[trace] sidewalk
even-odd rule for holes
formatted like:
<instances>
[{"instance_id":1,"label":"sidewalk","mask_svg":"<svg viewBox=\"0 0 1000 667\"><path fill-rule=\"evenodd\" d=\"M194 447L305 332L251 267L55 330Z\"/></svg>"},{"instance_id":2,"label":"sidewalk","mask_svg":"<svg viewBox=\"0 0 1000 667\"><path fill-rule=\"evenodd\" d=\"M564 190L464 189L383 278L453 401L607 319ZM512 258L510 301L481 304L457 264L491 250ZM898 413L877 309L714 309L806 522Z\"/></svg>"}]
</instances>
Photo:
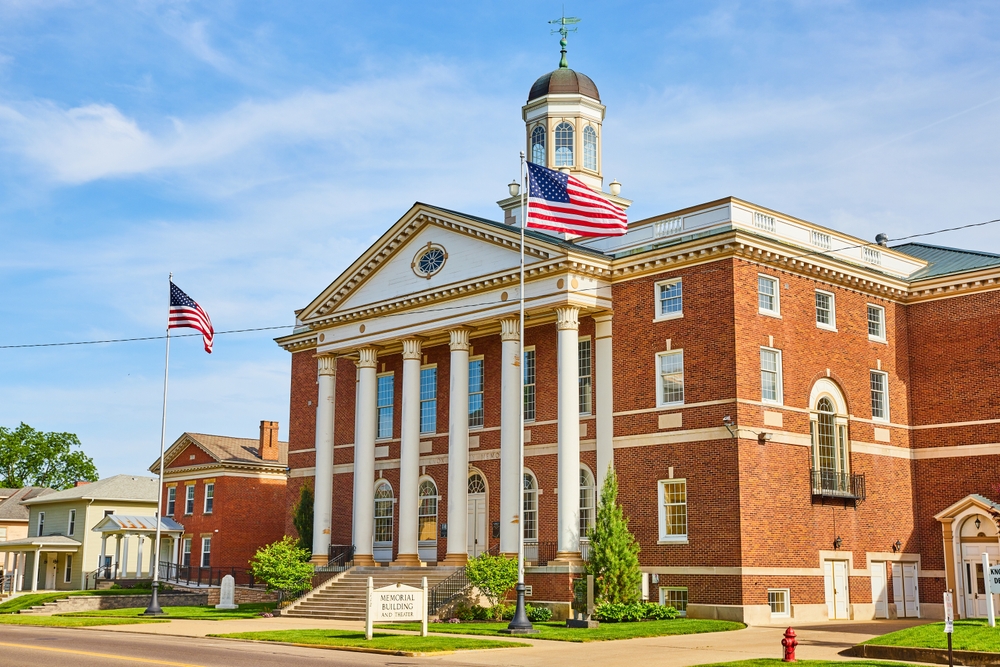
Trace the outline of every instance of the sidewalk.
<instances>
[{"instance_id":1,"label":"sidewalk","mask_svg":"<svg viewBox=\"0 0 1000 667\"><path fill-rule=\"evenodd\" d=\"M463 651L433 658L438 661L468 665L496 665L499 659L504 665L524 667L549 667L571 661L575 665L609 667L633 667L637 664L668 660L670 665L678 667L756 658L780 658L782 649L780 642L787 625L775 626L757 626L738 631L584 643L560 642L517 637L516 641L529 641L533 648L503 650L502 658L494 651ZM196 637L242 632L301 629L346 629L363 631L364 622L318 620L284 617L221 621L178 620L163 624L100 626L92 628L99 631ZM838 652L869 638L929 621L916 619L905 621L886 621L868 622L838 621L794 627L799 643L796 657L803 659L848 660Z\"/></svg>"}]
</instances>

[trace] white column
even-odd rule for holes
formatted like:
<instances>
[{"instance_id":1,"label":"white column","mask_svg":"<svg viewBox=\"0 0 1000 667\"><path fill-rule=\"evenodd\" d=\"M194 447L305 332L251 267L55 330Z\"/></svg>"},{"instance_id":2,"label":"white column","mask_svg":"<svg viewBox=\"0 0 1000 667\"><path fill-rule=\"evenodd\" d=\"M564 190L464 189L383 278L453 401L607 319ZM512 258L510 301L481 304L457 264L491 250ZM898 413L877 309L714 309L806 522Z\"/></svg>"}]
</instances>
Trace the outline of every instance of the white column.
<instances>
[{"instance_id":1,"label":"white column","mask_svg":"<svg viewBox=\"0 0 1000 667\"><path fill-rule=\"evenodd\" d=\"M355 564L360 565L374 565L373 552L375 458L377 387L377 349L373 347L359 348L357 401L356 412L356 441L354 451L354 493L353 538L355 549Z\"/></svg>"},{"instance_id":2,"label":"white column","mask_svg":"<svg viewBox=\"0 0 1000 667\"><path fill-rule=\"evenodd\" d=\"M556 307L558 342L558 463L558 488L557 507L558 543L556 561L580 561L579 528L579 476L580 472L579 439L579 389L578 308L572 306Z\"/></svg>"},{"instance_id":3,"label":"white column","mask_svg":"<svg viewBox=\"0 0 1000 667\"><path fill-rule=\"evenodd\" d=\"M448 485L448 503L447 508L448 526L446 565L464 566L468 559L467 530L468 455L469 421L469 329L459 328L450 331L450 359Z\"/></svg>"},{"instance_id":4,"label":"white column","mask_svg":"<svg viewBox=\"0 0 1000 667\"><path fill-rule=\"evenodd\" d=\"M523 472L519 458L522 401L521 386L522 361L520 351L519 319L515 318L500 319L502 348L501 353L501 439L500 466L501 470L500 497L500 552L510 555L516 554L518 549L521 488L523 484Z\"/></svg>"},{"instance_id":5,"label":"white column","mask_svg":"<svg viewBox=\"0 0 1000 667\"><path fill-rule=\"evenodd\" d=\"M336 374L336 355L319 355L317 359L318 363L318 395L316 415L315 448L314 507L312 549L312 563L324 565L327 563L332 530L333 496L334 434Z\"/></svg>"},{"instance_id":6,"label":"white column","mask_svg":"<svg viewBox=\"0 0 1000 667\"><path fill-rule=\"evenodd\" d=\"M142 578L142 563L143 548L144 536L139 533L138 538L136 572L136 578Z\"/></svg>"},{"instance_id":7,"label":"white column","mask_svg":"<svg viewBox=\"0 0 1000 667\"><path fill-rule=\"evenodd\" d=\"M101 545L101 550L99 558L98 568L98 572L97 576L99 579L102 575L101 569L103 568L106 556L106 549L107 535L102 532Z\"/></svg>"},{"instance_id":8,"label":"white column","mask_svg":"<svg viewBox=\"0 0 1000 667\"><path fill-rule=\"evenodd\" d=\"M420 388L421 342L420 338L408 338L403 340L401 393L402 397L399 484L399 541L397 557L393 565L420 565L418 553L418 519L420 466L419 461L420 421Z\"/></svg>"},{"instance_id":9,"label":"white column","mask_svg":"<svg viewBox=\"0 0 1000 667\"><path fill-rule=\"evenodd\" d=\"M122 534L116 534L115 559L113 567L113 579L117 579L121 570L121 558L122 538Z\"/></svg>"},{"instance_id":10,"label":"white column","mask_svg":"<svg viewBox=\"0 0 1000 667\"><path fill-rule=\"evenodd\" d=\"M130 538L130 534L124 534L123 540L122 563L122 577L128 579L128 550Z\"/></svg>"},{"instance_id":11,"label":"white column","mask_svg":"<svg viewBox=\"0 0 1000 667\"><path fill-rule=\"evenodd\" d=\"M31 590L32 594L38 591L39 560L40 562L40 548L36 548L33 560L33 570Z\"/></svg>"},{"instance_id":12,"label":"white column","mask_svg":"<svg viewBox=\"0 0 1000 667\"><path fill-rule=\"evenodd\" d=\"M595 316L595 344L596 454L597 467L596 474L596 499L598 500L609 468L614 466L613 435L613 400L614 396L613 385L612 338L612 315L608 313Z\"/></svg>"}]
</instances>

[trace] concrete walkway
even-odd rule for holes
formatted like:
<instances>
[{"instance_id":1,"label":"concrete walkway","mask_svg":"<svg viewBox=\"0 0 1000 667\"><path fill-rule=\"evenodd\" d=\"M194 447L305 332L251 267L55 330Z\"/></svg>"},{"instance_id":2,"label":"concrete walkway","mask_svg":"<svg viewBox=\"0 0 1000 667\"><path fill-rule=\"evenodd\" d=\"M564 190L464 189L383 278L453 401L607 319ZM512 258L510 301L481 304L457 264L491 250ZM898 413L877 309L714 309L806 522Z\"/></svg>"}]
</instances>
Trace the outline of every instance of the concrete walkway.
<instances>
[{"instance_id":1,"label":"concrete walkway","mask_svg":"<svg viewBox=\"0 0 1000 667\"><path fill-rule=\"evenodd\" d=\"M601 642L577 643L527 639L533 648L497 651L463 651L448 655L429 658L439 662L469 665L513 665L527 667L550 667L555 664L593 665L603 667L624 667L668 661L670 665L679 667L757 658L780 658L782 649L780 642L787 625L775 626L757 626L737 631ZM338 629L363 630L363 623L352 621L330 621L285 617L216 621L178 620L160 624L97 626L92 629L111 632L201 637L211 634L298 629ZM797 658L805 659L850 660L838 652L869 638L929 621L914 619L910 620L866 622L841 621L795 626L799 643Z\"/></svg>"}]
</instances>

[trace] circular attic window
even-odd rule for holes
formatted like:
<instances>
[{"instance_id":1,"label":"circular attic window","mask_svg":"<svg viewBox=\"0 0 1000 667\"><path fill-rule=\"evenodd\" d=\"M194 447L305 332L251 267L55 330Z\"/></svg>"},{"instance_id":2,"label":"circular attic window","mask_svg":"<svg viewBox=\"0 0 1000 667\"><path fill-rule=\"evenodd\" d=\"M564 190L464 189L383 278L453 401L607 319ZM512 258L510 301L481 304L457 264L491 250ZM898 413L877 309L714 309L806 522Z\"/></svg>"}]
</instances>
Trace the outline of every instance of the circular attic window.
<instances>
[{"instance_id":1,"label":"circular attic window","mask_svg":"<svg viewBox=\"0 0 1000 667\"><path fill-rule=\"evenodd\" d=\"M429 278L441 270L447 258L447 253L443 247L432 243L428 243L416 255L411 265L414 272L420 277Z\"/></svg>"}]
</instances>

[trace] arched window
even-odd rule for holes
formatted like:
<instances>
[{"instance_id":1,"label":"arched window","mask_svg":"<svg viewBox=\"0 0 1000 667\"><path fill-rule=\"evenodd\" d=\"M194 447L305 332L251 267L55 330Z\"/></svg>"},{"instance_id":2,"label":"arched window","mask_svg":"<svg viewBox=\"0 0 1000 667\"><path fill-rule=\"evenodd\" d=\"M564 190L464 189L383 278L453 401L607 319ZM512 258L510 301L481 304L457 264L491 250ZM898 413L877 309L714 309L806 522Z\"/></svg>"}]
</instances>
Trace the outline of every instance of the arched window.
<instances>
[{"instance_id":1,"label":"arched window","mask_svg":"<svg viewBox=\"0 0 1000 667\"><path fill-rule=\"evenodd\" d=\"M531 161L540 166L546 166L545 135L545 129L541 126L536 126L531 133Z\"/></svg>"},{"instance_id":2,"label":"arched window","mask_svg":"<svg viewBox=\"0 0 1000 667\"><path fill-rule=\"evenodd\" d=\"M419 488L418 533L418 539L422 541L431 541L436 540L437 530L437 518L438 492L434 481L428 478L421 481Z\"/></svg>"},{"instance_id":3,"label":"arched window","mask_svg":"<svg viewBox=\"0 0 1000 667\"><path fill-rule=\"evenodd\" d=\"M574 164L574 130L572 125L567 122L562 122L555 127L555 167L572 167Z\"/></svg>"},{"instance_id":4,"label":"arched window","mask_svg":"<svg viewBox=\"0 0 1000 667\"><path fill-rule=\"evenodd\" d=\"M388 481L382 480L375 489L374 538L375 543L391 543L393 536L393 511L394 497L392 488Z\"/></svg>"},{"instance_id":5,"label":"arched window","mask_svg":"<svg viewBox=\"0 0 1000 667\"><path fill-rule=\"evenodd\" d=\"M847 441L847 423L846 416L838 416L834 401L824 395L817 401L810 425L814 474L813 485L816 489L845 493L850 492L849 467L849 455Z\"/></svg>"},{"instance_id":6,"label":"arched window","mask_svg":"<svg viewBox=\"0 0 1000 667\"><path fill-rule=\"evenodd\" d=\"M538 540L538 490L536 481L533 475L529 472L523 473L524 497L524 505L523 509L524 527L524 540Z\"/></svg>"},{"instance_id":7,"label":"arched window","mask_svg":"<svg viewBox=\"0 0 1000 667\"><path fill-rule=\"evenodd\" d=\"M584 147L584 167L591 170L597 171L597 134L591 125L585 127L583 135Z\"/></svg>"},{"instance_id":8,"label":"arched window","mask_svg":"<svg viewBox=\"0 0 1000 667\"><path fill-rule=\"evenodd\" d=\"M477 494L486 493L486 486L485 481L479 473L475 473L469 477L468 484L468 494Z\"/></svg>"},{"instance_id":9,"label":"arched window","mask_svg":"<svg viewBox=\"0 0 1000 667\"><path fill-rule=\"evenodd\" d=\"M579 515L580 523L580 537L584 539L588 537L595 520L595 484L593 475L586 466L581 465L579 481L580 485L580 511Z\"/></svg>"}]
</instances>

